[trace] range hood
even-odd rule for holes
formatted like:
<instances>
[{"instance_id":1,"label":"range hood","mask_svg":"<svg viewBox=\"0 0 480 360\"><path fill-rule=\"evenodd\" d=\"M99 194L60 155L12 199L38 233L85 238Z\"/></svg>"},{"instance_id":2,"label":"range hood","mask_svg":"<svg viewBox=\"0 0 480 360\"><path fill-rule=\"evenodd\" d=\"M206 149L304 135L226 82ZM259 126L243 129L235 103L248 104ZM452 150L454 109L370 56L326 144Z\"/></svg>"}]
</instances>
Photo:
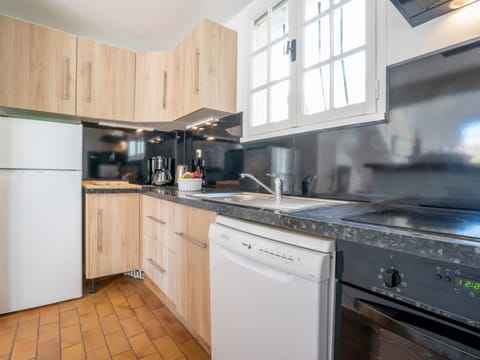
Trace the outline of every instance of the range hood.
<instances>
[{"instance_id":1,"label":"range hood","mask_svg":"<svg viewBox=\"0 0 480 360\"><path fill-rule=\"evenodd\" d=\"M396 7L406 19L412 27L417 26L438 17L472 3L478 0L391 0Z\"/></svg>"}]
</instances>

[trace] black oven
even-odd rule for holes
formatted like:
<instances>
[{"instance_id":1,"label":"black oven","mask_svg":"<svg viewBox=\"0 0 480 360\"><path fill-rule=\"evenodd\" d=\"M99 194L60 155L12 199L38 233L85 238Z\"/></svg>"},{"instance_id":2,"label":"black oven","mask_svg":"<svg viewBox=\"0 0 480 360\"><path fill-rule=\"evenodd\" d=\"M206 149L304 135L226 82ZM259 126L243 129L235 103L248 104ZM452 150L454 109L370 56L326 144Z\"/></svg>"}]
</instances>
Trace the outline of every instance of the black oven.
<instances>
[{"instance_id":1,"label":"black oven","mask_svg":"<svg viewBox=\"0 0 480 360\"><path fill-rule=\"evenodd\" d=\"M390 360L425 359L433 360L442 359L480 359L480 270L373 247L343 241L339 241L337 255L337 295L335 351L335 358L343 360L358 359L386 359Z\"/></svg>"}]
</instances>

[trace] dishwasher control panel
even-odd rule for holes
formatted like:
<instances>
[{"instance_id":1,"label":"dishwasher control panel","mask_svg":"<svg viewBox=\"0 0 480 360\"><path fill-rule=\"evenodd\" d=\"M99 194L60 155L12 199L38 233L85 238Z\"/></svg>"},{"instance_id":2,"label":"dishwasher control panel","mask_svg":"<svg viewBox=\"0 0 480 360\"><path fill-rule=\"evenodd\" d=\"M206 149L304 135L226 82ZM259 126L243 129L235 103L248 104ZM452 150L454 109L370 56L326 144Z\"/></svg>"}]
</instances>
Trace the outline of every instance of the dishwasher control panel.
<instances>
[{"instance_id":1,"label":"dishwasher control panel","mask_svg":"<svg viewBox=\"0 0 480 360\"><path fill-rule=\"evenodd\" d=\"M322 281L330 278L330 254L315 251L295 246L282 243L262 237L257 236L218 224L213 224L210 228L209 238L211 242L217 243L220 247L232 252L237 256L242 256L261 265L314 281Z\"/></svg>"}]
</instances>

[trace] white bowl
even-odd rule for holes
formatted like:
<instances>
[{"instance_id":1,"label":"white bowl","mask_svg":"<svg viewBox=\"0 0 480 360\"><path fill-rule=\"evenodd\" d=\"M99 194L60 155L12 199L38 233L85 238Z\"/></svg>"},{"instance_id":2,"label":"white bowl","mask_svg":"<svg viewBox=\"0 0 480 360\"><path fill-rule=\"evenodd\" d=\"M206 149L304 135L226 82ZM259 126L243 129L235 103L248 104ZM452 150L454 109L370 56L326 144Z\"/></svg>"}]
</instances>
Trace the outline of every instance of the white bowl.
<instances>
[{"instance_id":1,"label":"white bowl","mask_svg":"<svg viewBox=\"0 0 480 360\"><path fill-rule=\"evenodd\" d=\"M202 187L202 179L178 179L178 187L179 191L201 191Z\"/></svg>"}]
</instances>

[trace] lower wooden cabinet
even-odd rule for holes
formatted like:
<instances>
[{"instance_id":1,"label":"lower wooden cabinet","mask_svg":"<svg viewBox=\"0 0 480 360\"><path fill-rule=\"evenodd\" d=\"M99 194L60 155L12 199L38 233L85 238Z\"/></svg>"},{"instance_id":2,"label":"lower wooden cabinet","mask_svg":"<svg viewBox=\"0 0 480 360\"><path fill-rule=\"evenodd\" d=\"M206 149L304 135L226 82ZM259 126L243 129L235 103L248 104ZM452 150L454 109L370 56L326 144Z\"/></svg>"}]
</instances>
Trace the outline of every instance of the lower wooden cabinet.
<instances>
[{"instance_id":1,"label":"lower wooden cabinet","mask_svg":"<svg viewBox=\"0 0 480 360\"><path fill-rule=\"evenodd\" d=\"M161 291L161 298L167 297L167 304L180 318L184 324L200 342L210 346L210 292L209 269L209 249L208 232L210 224L215 221L216 213L170 202L143 195L141 208L142 244L142 268L147 276Z\"/></svg>"},{"instance_id":2,"label":"lower wooden cabinet","mask_svg":"<svg viewBox=\"0 0 480 360\"><path fill-rule=\"evenodd\" d=\"M114 193L112 194L85 194L84 197L85 273L87 279L91 279L121 273L139 268L139 250L140 244L139 217L140 195L136 193Z\"/></svg>"},{"instance_id":3,"label":"lower wooden cabinet","mask_svg":"<svg viewBox=\"0 0 480 360\"><path fill-rule=\"evenodd\" d=\"M175 204L174 215L174 227L176 252L177 290L176 308L178 312L198 335L209 345L211 340L210 327L210 293L208 233L209 227L215 220L216 214L205 210Z\"/></svg>"}]
</instances>

